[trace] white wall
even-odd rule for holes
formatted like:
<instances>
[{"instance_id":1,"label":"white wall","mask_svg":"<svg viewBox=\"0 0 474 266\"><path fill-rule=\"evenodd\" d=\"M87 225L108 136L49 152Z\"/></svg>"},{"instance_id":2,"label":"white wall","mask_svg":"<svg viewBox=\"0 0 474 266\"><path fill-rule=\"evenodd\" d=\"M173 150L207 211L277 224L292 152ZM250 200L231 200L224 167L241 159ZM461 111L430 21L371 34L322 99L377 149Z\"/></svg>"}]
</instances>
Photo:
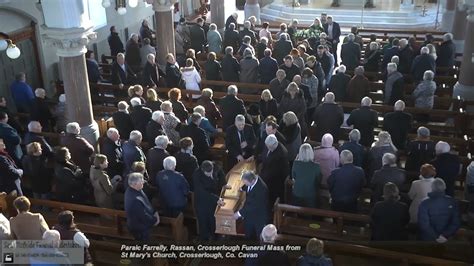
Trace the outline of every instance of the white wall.
<instances>
[{"instance_id":1,"label":"white wall","mask_svg":"<svg viewBox=\"0 0 474 266\"><path fill-rule=\"evenodd\" d=\"M51 84L60 77L58 66L58 58L55 48L45 45L42 41L42 37L45 29L43 15L42 11L36 5L37 1L27 0L17 0L6 3L0 2L0 21L1 25L0 30L7 33L17 30L29 25L32 20L37 24L36 29L39 54L44 86L50 95L54 94L54 88ZM123 16L118 15L115 10L114 0L112 6L106 9L107 25L96 30L98 39L88 45L92 48L93 43L97 43L98 47L98 57L102 54L110 55L110 51L107 41L110 26L115 25L124 43L126 42L124 34L124 29L129 27L129 34L136 32L138 34L142 19L147 18L151 27L154 24L150 17L154 14L151 6L146 7L144 2L140 1L139 5L134 9L127 7L127 13Z\"/></svg>"}]
</instances>

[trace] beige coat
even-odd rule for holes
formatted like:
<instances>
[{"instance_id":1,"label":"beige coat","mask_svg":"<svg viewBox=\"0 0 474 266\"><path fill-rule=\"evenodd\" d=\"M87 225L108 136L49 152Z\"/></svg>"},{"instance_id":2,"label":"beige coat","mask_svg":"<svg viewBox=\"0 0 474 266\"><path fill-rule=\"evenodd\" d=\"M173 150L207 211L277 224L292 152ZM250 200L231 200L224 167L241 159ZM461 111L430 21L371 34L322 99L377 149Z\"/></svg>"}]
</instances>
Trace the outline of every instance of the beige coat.
<instances>
[{"instance_id":1,"label":"beige coat","mask_svg":"<svg viewBox=\"0 0 474 266\"><path fill-rule=\"evenodd\" d=\"M49 227L42 215L38 213L25 212L19 214L15 217L12 217L10 220L11 234L13 239L22 240L42 240L43 233L49 229Z\"/></svg>"},{"instance_id":2,"label":"beige coat","mask_svg":"<svg viewBox=\"0 0 474 266\"><path fill-rule=\"evenodd\" d=\"M113 187L106 172L101 169L96 169L93 165L90 170L90 178L94 191L94 195L97 207L109 208L113 208L112 199Z\"/></svg>"}]
</instances>

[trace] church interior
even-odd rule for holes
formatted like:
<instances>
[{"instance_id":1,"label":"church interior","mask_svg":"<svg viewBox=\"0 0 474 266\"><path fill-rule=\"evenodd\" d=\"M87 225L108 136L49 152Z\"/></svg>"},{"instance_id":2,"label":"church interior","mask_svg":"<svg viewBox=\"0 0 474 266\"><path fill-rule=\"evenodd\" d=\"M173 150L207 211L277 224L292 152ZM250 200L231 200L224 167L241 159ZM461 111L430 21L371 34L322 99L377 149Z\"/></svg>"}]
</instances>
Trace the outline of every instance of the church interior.
<instances>
[{"instance_id":1,"label":"church interior","mask_svg":"<svg viewBox=\"0 0 474 266\"><path fill-rule=\"evenodd\" d=\"M474 265L474 0L0 0L0 239L2 243L1 265L224 265Z\"/></svg>"}]
</instances>

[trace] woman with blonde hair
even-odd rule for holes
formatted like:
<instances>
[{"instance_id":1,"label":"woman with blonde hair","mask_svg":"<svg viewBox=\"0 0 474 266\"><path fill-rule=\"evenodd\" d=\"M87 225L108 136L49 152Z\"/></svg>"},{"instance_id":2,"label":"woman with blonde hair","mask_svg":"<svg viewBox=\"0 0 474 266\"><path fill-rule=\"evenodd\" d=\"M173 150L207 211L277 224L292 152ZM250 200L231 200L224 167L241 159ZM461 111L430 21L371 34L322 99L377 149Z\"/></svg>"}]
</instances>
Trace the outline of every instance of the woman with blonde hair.
<instances>
[{"instance_id":1,"label":"woman with blonde hair","mask_svg":"<svg viewBox=\"0 0 474 266\"><path fill-rule=\"evenodd\" d=\"M200 74L201 68L201 67L196 58L196 53L194 49L188 49L186 52L186 60L189 59L191 59L193 61L193 65Z\"/></svg>"},{"instance_id":2,"label":"woman with blonde hair","mask_svg":"<svg viewBox=\"0 0 474 266\"><path fill-rule=\"evenodd\" d=\"M303 93L295 82L291 82L287 87L281 99L279 109L279 114L283 114L289 111L291 111L295 113L297 117L303 132L305 132L306 126L305 118L306 112L306 103L304 98Z\"/></svg>"},{"instance_id":3,"label":"woman with blonde hair","mask_svg":"<svg viewBox=\"0 0 474 266\"><path fill-rule=\"evenodd\" d=\"M156 111L160 110L160 105L161 107L162 102L158 97L156 90L152 88L149 88L146 93L147 98L146 101L146 106L152 110L153 112Z\"/></svg>"},{"instance_id":4,"label":"woman with blonde hair","mask_svg":"<svg viewBox=\"0 0 474 266\"><path fill-rule=\"evenodd\" d=\"M310 144L305 143L300 146L298 154L293 164L291 174L293 186L293 204L304 207L316 208L318 205L318 192L322 176L320 165L314 162L314 151Z\"/></svg>"},{"instance_id":5,"label":"woman with blonde hair","mask_svg":"<svg viewBox=\"0 0 474 266\"><path fill-rule=\"evenodd\" d=\"M143 96L144 91L142 86L140 85L133 85L135 86L130 86L127 92L130 99L134 98L136 97L140 99L142 104L145 104L146 102Z\"/></svg>"},{"instance_id":6,"label":"woman with blonde hair","mask_svg":"<svg viewBox=\"0 0 474 266\"><path fill-rule=\"evenodd\" d=\"M277 117L278 117L278 105L277 101L273 97L269 89L266 89L262 91L261 95L261 99L259 103L260 112L262 117L265 118L271 115Z\"/></svg>"},{"instance_id":7,"label":"woman with blonde hair","mask_svg":"<svg viewBox=\"0 0 474 266\"><path fill-rule=\"evenodd\" d=\"M288 151L288 157L291 165L295 158L298 153L299 148L302 143L301 132L301 128L297 117L294 112L289 111L283 114L282 120L281 131L286 140L285 145Z\"/></svg>"}]
</instances>

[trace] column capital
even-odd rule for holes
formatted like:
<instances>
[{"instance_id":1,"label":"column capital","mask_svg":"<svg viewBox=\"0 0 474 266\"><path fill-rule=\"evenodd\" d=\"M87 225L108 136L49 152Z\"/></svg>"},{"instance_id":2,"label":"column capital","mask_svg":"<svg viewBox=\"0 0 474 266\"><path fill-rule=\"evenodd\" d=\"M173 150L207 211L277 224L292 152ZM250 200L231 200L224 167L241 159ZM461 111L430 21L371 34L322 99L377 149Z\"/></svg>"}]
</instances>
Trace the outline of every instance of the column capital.
<instances>
[{"instance_id":1,"label":"column capital","mask_svg":"<svg viewBox=\"0 0 474 266\"><path fill-rule=\"evenodd\" d=\"M148 4L152 4L153 6L153 10L156 12L162 12L169 11L174 9L174 4L179 1L177 0L146 0Z\"/></svg>"},{"instance_id":2,"label":"column capital","mask_svg":"<svg viewBox=\"0 0 474 266\"><path fill-rule=\"evenodd\" d=\"M57 48L56 52L58 56L65 57L71 57L83 55L87 50L86 46L90 40L93 40L97 38L97 33L93 31L93 26L86 28L76 28L64 29L44 27L45 28L44 41L47 45Z\"/></svg>"}]
</instances>

